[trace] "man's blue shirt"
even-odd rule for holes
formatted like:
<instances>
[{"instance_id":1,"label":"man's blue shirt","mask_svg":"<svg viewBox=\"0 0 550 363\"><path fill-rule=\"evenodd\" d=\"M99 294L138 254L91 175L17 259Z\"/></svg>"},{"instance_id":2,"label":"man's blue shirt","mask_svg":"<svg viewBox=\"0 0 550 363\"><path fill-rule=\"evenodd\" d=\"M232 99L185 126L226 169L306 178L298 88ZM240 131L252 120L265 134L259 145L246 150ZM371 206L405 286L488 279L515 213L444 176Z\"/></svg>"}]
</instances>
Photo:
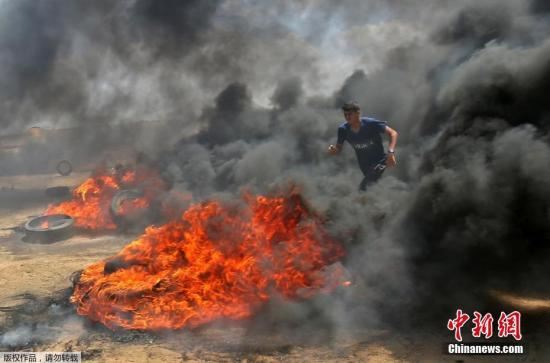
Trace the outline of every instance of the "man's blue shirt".
<instances>
[{"instance_id":1,"label":"man's blue shirt","mask_svg":"<svg viewBox=\"0 0 550 363\"><path fill-rule=\"evenodd\" d=\"M338 129L338 138L337 143L342 145L346 140L354 148L361 170L366 170L363 168L370 168L379 163L385 161L385 154L381 135L385 132L387 123L373 118L364 117L360 117L360 128L357 133L352 130L350 125L346 122L340 125Z\"/></svg>"}]
</instances>

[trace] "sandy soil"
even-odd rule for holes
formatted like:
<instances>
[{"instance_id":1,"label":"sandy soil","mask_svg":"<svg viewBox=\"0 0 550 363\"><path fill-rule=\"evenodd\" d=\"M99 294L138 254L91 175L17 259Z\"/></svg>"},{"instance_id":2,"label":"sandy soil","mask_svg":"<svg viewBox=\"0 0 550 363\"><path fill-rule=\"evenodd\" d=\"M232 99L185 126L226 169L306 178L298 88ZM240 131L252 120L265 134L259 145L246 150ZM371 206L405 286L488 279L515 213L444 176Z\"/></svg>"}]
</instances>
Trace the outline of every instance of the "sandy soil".
<instances>
[{"instance_id":1,"label":"sandy soil","mask_svg":"<svg viewBox=\"0 0 550 363\"><path fill-rule=\"evenodd\" d=\"M64 177L49 175L37 175L0 178L0 338L1 351L12 351L14 342L17 349L44 351L81 351L85 362L204 362L208 361L221 362L454 362L486 361L491 362L516 361L545 361L550 355L543 342L530 344L528 353L521 356L491 356L487 357L451 356L443 354L443 343L451 341L449 336L439 336L435 334L405 335L387 331L354 331L326 342L304 343L266 332L250 335L240 324L218 324L195 331L168 332L152 334L136 332L113 332L76 315L67 302L71 274L98 260L113 255L134 237L126 235L77 235L69 239L49 244L35 244L24 242L22 233L10 228L22 225L30 216L39 215L51 201L44 193L45 187L62 185L75 186L87 177L85 173ZM12 346L7 346L6 341L11 341Z\"/></svg>"}]
</instances>

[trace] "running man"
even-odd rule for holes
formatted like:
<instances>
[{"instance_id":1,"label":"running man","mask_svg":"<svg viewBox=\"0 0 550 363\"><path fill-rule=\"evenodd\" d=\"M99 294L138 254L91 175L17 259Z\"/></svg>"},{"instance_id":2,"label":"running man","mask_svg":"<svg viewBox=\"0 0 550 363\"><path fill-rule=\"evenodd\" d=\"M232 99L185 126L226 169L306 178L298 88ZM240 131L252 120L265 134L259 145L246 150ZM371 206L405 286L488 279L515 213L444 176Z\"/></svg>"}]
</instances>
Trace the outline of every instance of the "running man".
<instances>
[{"instance_id":1,"label":"running man","mask_svg":"<svg viewBox=\"0 0 550 363\"><path fill-rule=\"evenodd\" d=\"M376 182L382 175L386 167L392 167L396 165L395 148L398 136L398 133L384 122L368 117L361 117L359 105L355 102L347 102L342 107L346 122L340 125L338 129L338 136L336 145L330 145L328 149L330 154L337 154L341 152L344 141L350 143L355 150L359 166L364 176L359 186L359 190L365 191L368 186ZM385 133L391 138L387 154L385 154L381 135Z\"/></svg>"}]
</instances>

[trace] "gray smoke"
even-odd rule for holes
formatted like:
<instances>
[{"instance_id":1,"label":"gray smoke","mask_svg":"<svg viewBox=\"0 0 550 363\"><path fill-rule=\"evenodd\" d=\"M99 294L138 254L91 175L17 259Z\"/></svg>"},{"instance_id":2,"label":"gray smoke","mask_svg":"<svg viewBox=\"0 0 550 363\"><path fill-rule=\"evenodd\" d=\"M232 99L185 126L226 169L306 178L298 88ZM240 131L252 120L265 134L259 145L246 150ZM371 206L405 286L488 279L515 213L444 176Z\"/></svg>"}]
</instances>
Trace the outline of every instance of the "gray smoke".
<instances>
[{"instance_id":1,"label":"gray smoke","mask_svg":"<svg viewBox=\"0 0 550 363\"><path fill-rule=\"evenodd\" d=\"M261 4L235 0L218 1L32 2L3 2L0 14L1 80L10 86L2 90L0 108L3 129L21 129L43 118L53 125L61 122L86 127L85 145L96 147L101 140L118 140L132 131L111 134L110 127L123 121L160 120L163 125L154 137L142 131L132 136L136 149L151 151L167 174L177 181L176 188L192 191L197 199L238 194L244 187L263 194L281 185L297 183L311 206L325 215L329 230L345 244L348 254L344 262L352 275L353 288L337 292L332 299L324 297L283 307L276 303L265 310L275 326L323 327L335 334L341 329L411 320L406 316L436 315L438 325L459 306L483 309L487 290L493 288L524 291L545 289L547 249L543 246L550 237L550 186L549 105L546 98L550 89L550 22L545 1L517 2L511 1L303 1L281 4ZM324 150L336 138L336 127L343 121L338 109L343 101L357 99L365 114L385 120L400 133L397 169L387 171L382 180L363 195L356 191L361 176L349 145L339 157L329 157Z\"/></svg>"}]
</instances>

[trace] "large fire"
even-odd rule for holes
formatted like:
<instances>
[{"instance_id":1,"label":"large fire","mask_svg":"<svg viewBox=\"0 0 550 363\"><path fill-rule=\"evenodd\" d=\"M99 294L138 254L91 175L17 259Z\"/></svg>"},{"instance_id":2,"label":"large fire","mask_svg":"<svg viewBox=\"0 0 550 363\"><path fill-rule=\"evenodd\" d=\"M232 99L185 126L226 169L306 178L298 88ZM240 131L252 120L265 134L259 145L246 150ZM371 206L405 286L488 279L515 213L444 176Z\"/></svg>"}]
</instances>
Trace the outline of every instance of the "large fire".
<instances>
[{"instance_id":1,"label":"large fire","mask_svg":"<svg viewBox=\"0 0 550 363\"><path fill-rule=\"evenodd\" d=\"M331 291L338 285L345 285L343 268L334 268L335 264L344 254L343 248L326 233L319 217L308 209L299 195L294 193L285 197L245 196L242 203L232 204L210 201L192 205L177 219L159 227L148 227L142 236L125 247L118 255L90 266L83 271L70 300L76 305L78 313L109 327L146 330L192 328L220 318L239 319L251 316L275 293L287 298L308 298L321 291Z\"/></svg>"},{"instance_id":2,"label":"large fire","mask_svg":"<svg viewBox=\"0 0 550 363\"><path fill-rule=\"evenodd\" d=\"M166 189L166 184L154 170L143 167L132 169L109 170L102 168L97 170L87 179L72 191L72 199L58 204L50 205L45 212L46 215L55 214L65 214L70 216L74 219L76 227L88 230L113 230L117 228L111 208L111 203L116 193L124 189L137 188L143 193L140 197L125 201L120 207L120 214L128 214L138 210L144 210L149 207L151 201L159 195L160 191Z\"/></svg>"}]
</instances>

